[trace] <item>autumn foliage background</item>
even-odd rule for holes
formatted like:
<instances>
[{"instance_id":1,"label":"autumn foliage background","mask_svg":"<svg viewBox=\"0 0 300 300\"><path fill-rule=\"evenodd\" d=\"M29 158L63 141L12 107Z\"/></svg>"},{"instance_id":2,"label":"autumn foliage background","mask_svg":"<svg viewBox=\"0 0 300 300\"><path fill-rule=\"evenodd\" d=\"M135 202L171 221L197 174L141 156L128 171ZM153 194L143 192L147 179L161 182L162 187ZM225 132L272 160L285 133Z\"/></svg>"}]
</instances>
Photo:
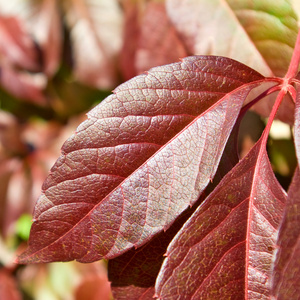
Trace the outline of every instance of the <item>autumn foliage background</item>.
<instances>
[{"instance_id":1,"label":"autumn foliage background","mask_svg":"<svg viewBox=\"0 0 300 300\"><path fill-rule=\"evenodd\" d=\"M80 264L75 262L20 266L13 264L14 257L25 248L31 222L31 214L42 184L51 167L59 155L61 146L66 139L85 118L85 113L102 100L119 84L155 66L175 62L188 55L206 54L227 56L244 63L266 76L284 76L289 64L297 34L300 11L299 1L277 1L269 7L264 1L204 1L155 0L66 0L62 1L50 0L0 0L0 239L0 299L110 299L110 288L106 273L106 263L102 261L90 264ZM270 156L276 174L285 188L289 184L296 162L288 130L284 136L271 138ZM258 137L265 121L255 115L249 115L258 122L241 140L242 150L246 152ZM287 105L280 115L281 120L291 123L290 112ZM262 114L269 109L266 103L255 109Z\"/></svg>"}]
</instances>

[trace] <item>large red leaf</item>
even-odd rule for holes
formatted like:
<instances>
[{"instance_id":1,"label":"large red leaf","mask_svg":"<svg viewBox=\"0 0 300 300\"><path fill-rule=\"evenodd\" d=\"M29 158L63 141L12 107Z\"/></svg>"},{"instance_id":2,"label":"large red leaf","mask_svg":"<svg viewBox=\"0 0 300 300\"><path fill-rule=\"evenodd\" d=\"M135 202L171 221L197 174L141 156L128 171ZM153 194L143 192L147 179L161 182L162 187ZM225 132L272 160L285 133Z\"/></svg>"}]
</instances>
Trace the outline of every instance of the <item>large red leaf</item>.
<instances>
[{"instance_id":1,"label":"large red leaf","mask_svg":"<svg viewBox=\"0 0 300 300\"><path fill-rule=\"evenodd\" d=\"M277 232L277 228L280 222L286 196L283 190L275 178L261 139L256 145L238 165L228 173L216 188L183 227L169 246L166 254L167 258L164 262L156 284L156 292L158 297L162 299L177 299L178 295L183 299L224 299L230 297L236 299L269 299L269 278Z\"/></svg>"},{"instance_id":2,"label":"large red leaf","mask_svg":"<svg viewBox=\"0 0 300 300\"><path fill-rule=\"evenodd\" d=\"M299 220L300 216L300 179L299 168L297 168L291 185L289 189L285 213L282 224L280 228L279 236L277 244L278 244L278 250L275 263L273 277L274 279L272 288L276 298L282 300L287 299L299 299L300 287L299 283L300 277L300 224Z\"/></svg>"},{"instance_id":3,"label":"large red leaf","mask_svg":"<svg viewBox=\"0 0 300 300\"><path fill-rule=\"evenodd\" d=\"M43 192L35 208L34 218L28 250L19 258L19 262L64 261L76 259L82 262L94 261L103 257L110 258L117 256L131 248L140 246L149 241L154 234L167 229L181 212L194 203L215 173L226 142L246 96L258 83L249 84L237 89L241 85L250 81L261 80L262 76L240 63L221 57L200 57L188 57L181 62L153 69L148 73L137 77L120 86L115 92L89 113L89 119L78 127L77 131L63 146L62 155L55 164L43 186ZM215 105L212 104L225 95L223 99Z\"/></svg>"}]
</instances>

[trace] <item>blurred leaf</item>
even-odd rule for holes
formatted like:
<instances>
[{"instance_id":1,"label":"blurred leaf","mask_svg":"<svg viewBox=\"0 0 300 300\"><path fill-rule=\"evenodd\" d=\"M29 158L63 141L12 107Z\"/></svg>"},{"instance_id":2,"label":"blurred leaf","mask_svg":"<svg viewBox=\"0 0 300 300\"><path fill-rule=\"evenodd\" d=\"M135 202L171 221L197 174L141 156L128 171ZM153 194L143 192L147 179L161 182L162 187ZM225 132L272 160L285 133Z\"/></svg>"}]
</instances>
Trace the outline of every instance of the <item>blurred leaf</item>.
<instances>
[{"instance_id":1,"label":"blurred leaf","mask_svg":"<svg viewBox=\"0 0 300 300\"><path fill-rule=\"evenodd\" d=\"M13 277L12 278L11 274L4 269L0 270L0 299L7 300L21 300L22 298L20 293L17 287L17 283Z\"/></svg>"},{"instance_id":2,"label":"blurred leaf","mask_svg":"<svg viewBox=\"0 0 300 300\"><path fill-rule=\"evenodd\" d=\"M22 68L33 71L36 71L40 69L40 66L38 62L38 52L36 46L29 33L24 31L24 24L21 24L20 20L15 17L6 17L0 15L0 33L1 37L0 42L0 62L6 60L6 64L17 67Z\"/></svg>"},{"instance_id":3,"label":"blurred leaf","mask_svg":"<svg viewBox=\"0 0 300 300\"><path fill-rule=\"evenodd\" d=\"M75 77L79 80L88 85L102 89L109 89L113 88L117 85L118 81L116 65L116 57L120 50L122 39L121 41L122 16L121 11L116 0L65 0L65 9L66 21L70 31L70 37L72 45Z\"/></svg>"},{"instance_id":4,"label":"blurred leaf","mask_svg":"<svg viewBox=\"0 0 300 300\"><path fill-rule=\"evenodd\" d=\"M292 54L298 30L297 21L297 17L288 1L280 1L256 0L252 1L244 0L225 0L227 1L215 0L210 1L204 0L197 1L189 0L184 1L178 0L166 0L168 13L172 21L180 33L189 49L190 53L203 55L205 54L226 56L237 60L248 65L266 76L274 75L279 76L284 76L289 64Z\"/></svg>"},{"instance_id":5,"label":"blurred leaf","mask_svg":"<svg viewBox=\"0 0 300 300\"><path fill-rule=\"evenodd\" d=\"M181 40L179 37L166 12L164 1L159 1L139 2L132 0L122 1L125 12L125 29L123 50L121 54L122 55L123 71L126 79L148 70L153 67L179 61L178 60L188 55Z\"/></svg>"}]
</instances>

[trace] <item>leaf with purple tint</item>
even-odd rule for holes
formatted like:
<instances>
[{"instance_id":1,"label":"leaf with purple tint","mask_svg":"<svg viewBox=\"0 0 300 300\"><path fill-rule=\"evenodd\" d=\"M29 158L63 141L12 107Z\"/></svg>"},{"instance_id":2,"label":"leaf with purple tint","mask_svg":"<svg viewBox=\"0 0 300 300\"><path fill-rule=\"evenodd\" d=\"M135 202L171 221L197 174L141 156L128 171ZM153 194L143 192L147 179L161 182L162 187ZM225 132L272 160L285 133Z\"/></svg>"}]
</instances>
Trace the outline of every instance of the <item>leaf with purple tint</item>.
<instances>
[{"instance_id":1,"label":"leaf with purple tint","mask_svg":"<svg viewBox=\"0 0 300 300\"><path fill-rule=\"evenodd\" d=\"M165 260L157 280L156 293L159 299L176 299L180 294L180 299L222 299L230 297L237 299L269 299L269 292L268 288L271 265L278 226L280 222L286 196L275 178L265 150L261 144L261 139L242 161L224 177L218 186L198 208L194 214L186 223L168 247Z\"/></svg>"}]
</instances>

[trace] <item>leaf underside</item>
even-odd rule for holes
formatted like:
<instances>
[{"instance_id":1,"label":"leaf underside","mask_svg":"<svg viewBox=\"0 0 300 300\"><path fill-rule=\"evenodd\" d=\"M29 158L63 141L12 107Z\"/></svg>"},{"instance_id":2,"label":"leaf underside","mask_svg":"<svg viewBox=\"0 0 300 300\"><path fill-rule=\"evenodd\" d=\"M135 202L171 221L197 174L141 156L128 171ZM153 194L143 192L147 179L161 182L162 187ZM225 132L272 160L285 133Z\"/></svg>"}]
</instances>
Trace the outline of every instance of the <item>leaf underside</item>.
<instances>
[{"instance_id":1,"label":"leaf underside","mask_svg":"<svg viewBox=\"0 0 300 300\"><path fill-rule=\"evenodd\" d=\"M235 61L221 57L194 56L185 59L181 62L152 69L146 74L138 76L117 88L115 92L89 113L88 118L64 144L61 157L57 160L43 186L43 191L36 205L29 243L29 247L19 258L19 263L79 260L81 262L90 262L104 258L113 258L133 247L138 247L149 241L153 235L167 229L184 210L195 202L214 175L227 140L244 101L248 94L259 83L243 84L264 79L261 75L249 68Z\"/></svg>"}]
</instances>

